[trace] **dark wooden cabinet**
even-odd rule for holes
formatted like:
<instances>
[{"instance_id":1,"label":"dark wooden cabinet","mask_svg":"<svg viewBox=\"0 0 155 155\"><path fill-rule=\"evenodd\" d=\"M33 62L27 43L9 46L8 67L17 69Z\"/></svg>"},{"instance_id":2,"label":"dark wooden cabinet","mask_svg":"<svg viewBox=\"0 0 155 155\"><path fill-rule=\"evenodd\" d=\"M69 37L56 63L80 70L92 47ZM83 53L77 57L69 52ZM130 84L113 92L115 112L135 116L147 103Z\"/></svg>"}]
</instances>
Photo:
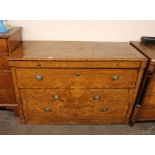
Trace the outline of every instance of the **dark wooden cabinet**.
<instances>
[{"instance_id":1,"label":"dark wooden cabinet","mask_svg":"<svg viewBox=\"0 0 155 155\"><path fill-rule=\"evenodd\" d=\"M137 99L136 103L131 119L132 122L139 121L146 121L155 120L155 45L151 44L146 44L139 42L131 42L131 45L148 58L148 62L147 67L143 76L143 78Z\"/></svg>"},{"instance_id":2,"label":"dark wooden cabinet","mask_svg":"<svg viewBox=\"0 0 155 155\"><path fill-rule=\"evenodd\" d=\"M13 28L7 33L0 34L0 107L7 107L11 108L12 107L17 107L17 105L14 92L12 79L11 72L10 68L9 67L7 58L8 58L11 53L21 44L22 40L21 32L21 28Z\"/></svg>"},{"instance_id":3,"label":"dark wooden cabinet","mask_svg":"<svg viewBox=\"0 0 155 155\"><path fill-rule=\"evenodd\" d=\"M128 123L131 115L143 73L147 63L147 59L135 49L127 43L114 43L92 42L67 42L28 41L24 41L10 56L8 59L11 70L17 102L19 109L21 122L25 123L50 124L114 124L119 123L123 124Z\"/></svg>"}]
</instances>

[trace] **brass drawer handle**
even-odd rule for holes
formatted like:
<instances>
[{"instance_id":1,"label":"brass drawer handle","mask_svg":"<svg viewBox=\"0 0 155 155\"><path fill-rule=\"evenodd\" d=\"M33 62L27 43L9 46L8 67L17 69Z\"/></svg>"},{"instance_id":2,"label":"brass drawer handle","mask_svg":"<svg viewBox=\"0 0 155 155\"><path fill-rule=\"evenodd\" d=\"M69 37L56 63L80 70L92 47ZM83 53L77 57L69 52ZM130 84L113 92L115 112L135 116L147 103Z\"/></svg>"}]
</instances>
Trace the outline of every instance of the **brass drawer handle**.
<instances>
[{"instance_id":1,"label":"brass drawer handle","mask_svg":"<svg viewBox=\"0 0 155 155\"><path fill-rule=\"evenodd\" d=\"M113 77L112 75L112 80L119 80L119 76L115 75Z\"/></svg>"},{"instance_id":2,"label":"brass drawer handle","mask_svg":"<svg viewBox=\"0 0 155 155\"><path fill-rule=\"evenodd\" d=\"M47 107L43 109L45 110L43 111L47 112L51 112L53 110L49 107Z\"/></svg>"},{"instance_id":3,"label":"brass drawer handle","mask_svg":"<svg viewBox=\"0 0 155 155\"><path fill-rule=\"evenodd\" d=\"M60 100L60 96L56 95L55 96L54 94L53 99L56 101Z\"/></svg>"},{"instance_id":4,"label":"brass drawer handle","mask_svg":"<svg viewBox=\"0 0 155 155\"><path fill-rule=\"evenodd\" d=\"M108 107L104 107L100 110L103 112L106 112L110 109Z\"/></svg>"},{"instance_id":5,"label":"brass drawer handle","mask_svg":"<svg viewBox=\"0 0 155 155\"><path fill-rule=\"evenodd\" d=\"M80 76L80 73L75 73L75 76L78 77Z\"/></svg>"},{"instance_id":6,"label":"brass drawer handle","mask_svg":"<svg viewBox=\"0 0 155 155\"><path fill-rule=\"evenodd\" d=\"M95 96L92 98L96 101L98 101L102 98L98 95L96 96Z\"/></svg>"},{"instance_id":7,"label":"brass drawer handle","mask_svg":"<svg viewBox=\"0 0 155 155\"><path fill-rule=\"evenodd\" d=\"M36 77L36 80L40 81L43 80L43 76L41 75L36 75L35 79Z\"/></svg>"}]
</instances>

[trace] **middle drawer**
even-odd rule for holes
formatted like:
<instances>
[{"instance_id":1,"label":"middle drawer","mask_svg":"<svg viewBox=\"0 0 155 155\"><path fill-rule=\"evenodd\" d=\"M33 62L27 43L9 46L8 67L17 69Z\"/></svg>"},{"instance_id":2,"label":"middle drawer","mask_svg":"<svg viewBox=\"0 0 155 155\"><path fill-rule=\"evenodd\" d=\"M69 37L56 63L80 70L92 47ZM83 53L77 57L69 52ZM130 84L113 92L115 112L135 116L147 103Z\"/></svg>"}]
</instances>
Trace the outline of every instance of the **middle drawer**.
<instances>
[{"instance_id":1,"label":"middle drawer","mask_svg":"<svg viewBox=\"0 0 155 155\"><path fill-rule=\"evenodd\" d=\"M19 88L133 88L135 85L136 80L138 71L135 69L17 69L18 85Z\"/></svg>"}]
</instances>

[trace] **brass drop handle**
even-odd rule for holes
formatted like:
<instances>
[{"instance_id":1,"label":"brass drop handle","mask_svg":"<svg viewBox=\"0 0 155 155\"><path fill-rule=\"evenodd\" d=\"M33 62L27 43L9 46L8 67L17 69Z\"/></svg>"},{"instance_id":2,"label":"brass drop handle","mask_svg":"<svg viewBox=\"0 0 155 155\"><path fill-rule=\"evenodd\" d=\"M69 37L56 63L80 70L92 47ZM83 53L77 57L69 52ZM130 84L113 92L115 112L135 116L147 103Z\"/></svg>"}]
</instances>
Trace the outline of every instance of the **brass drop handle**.
<instances>
[{"instance_id":1,"label":"brass drop handle","mask_svg":"<svg viewBox=\"0 0 155 155\"><path fill-rule=\"evenodd\" d=\"M92 98L96 101L98 101L102 98L98 95L97 95Z\"/></svg>"},{"instance_id":2,"label":"brass drop handle","mask_svg":"<svg viewBox=\"0 0 155 155\"><path fill-rule=\"evenodd\" d=\"M49 107L47 107L43 109L45 110L43 111L47 112L51 112L53 110Z\"/></svg>"},{"instance_id":3,"label":"brass drop handle","mask_svg":"<svg viewBox=\"0 0 155 155\"><path fill-rule=\"evenodd\" d=\"M75 73L75 76L78 77L80 76L80 73Z\"/></svg>"},{"instance_id":4,"label":"brass drop handle","mask_svg":"<svg viewBox=\"0 0 155 155\"><path fill-rule=\"evenodd\" d=\"M108 107L104 107L100 110L103 112L106 112L110 109Z\"/></svg>"},{"instance_id":5,"label":"brass drop handle","mask_svg":"<svg viewBox=\"0 0 155 155\"><path fill-rule=\"evenodd\" d=\"M113 75L112 78L112 80L119 80L119 76L115 75Z\"/></svg>"},{"instance_id":6,"label":"brass drop handle","mask_svg":"<svg viewBox=\"0 0 155 155\"><path fill-rule=\"evenodd\" d=\"M56 95L54 95L53 98L55 101L60 100L60 96Z\"/></svg>"},{"instance_id":7,"label":"brass drop handle","mask_svg":"<svg viewBox=\"0 0 155 155\"><path fill-rule=\"evenodd\" d=\"M41 75L36 75L35 79L36 77L36 80L40 81L43 80L43 76Z\"/></svg>"}]
</instances>

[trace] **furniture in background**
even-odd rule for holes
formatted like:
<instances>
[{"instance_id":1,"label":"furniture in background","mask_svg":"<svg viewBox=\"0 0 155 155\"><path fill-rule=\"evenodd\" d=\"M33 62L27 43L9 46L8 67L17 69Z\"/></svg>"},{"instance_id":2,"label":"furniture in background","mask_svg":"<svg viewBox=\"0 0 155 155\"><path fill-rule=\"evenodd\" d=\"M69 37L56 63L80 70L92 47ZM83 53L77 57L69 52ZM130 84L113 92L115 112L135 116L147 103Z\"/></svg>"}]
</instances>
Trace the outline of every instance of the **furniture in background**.
<instances>
[{"instance_id":1,"label":"furniture in background","mask_svg":"<svg viewBox=\"0 0 155 155\"><path fill-rule=\"evenodd\" d=\"M11 70L17 102L20 112L20 119L22 123L51 124L115 124L119 123L123 124L128 123L130 118L141 81L147 62L147 58L145 57L135 49L128 43L114 43L92 42L67 42L50 41L52 42L44 41L24 41L21 45L17 47L8 59Z\"/></svg>"},{"instance_id":2,"label":"furniture in background","mask_svg":"<svg viewBox=\"0 0 155 155\"><path fill-rule=\"evenodd\" d=\"M133 123L136 121L146 121L155 120L155 72L154 74L155 68L155 44L146 44L139 42L131 42L131 45L144 55L149 59L147 67L145 72L143 78L137 99L133 113L131 119L131 123Z\"/></svg>"},{"instance_id":3,"label":"furniture in background","mask_svg":"<svg viewBox=\"0 0 155 155\"><path fill-rule=\"evenodd\" d=\"M3 24L3 20L0 20L0 33L5 33L9 31Z\"/></svg>"},{"instance_id":4,"label":"furniture in background","mask_svg":"<svg viewBox=\"0 0 155 155\"><path fill-rule=\"evenodd\" d=\"M17 105L13 88L12 78L11 76L11 72L8 65L7 57L11 54L12 54L14 50L22 41L21 28L14 28L9 31L10 32L4 33L0 33L0 107L4 107L16 109L14 108L18 106Z\"/></svg>"}]
</instances>

